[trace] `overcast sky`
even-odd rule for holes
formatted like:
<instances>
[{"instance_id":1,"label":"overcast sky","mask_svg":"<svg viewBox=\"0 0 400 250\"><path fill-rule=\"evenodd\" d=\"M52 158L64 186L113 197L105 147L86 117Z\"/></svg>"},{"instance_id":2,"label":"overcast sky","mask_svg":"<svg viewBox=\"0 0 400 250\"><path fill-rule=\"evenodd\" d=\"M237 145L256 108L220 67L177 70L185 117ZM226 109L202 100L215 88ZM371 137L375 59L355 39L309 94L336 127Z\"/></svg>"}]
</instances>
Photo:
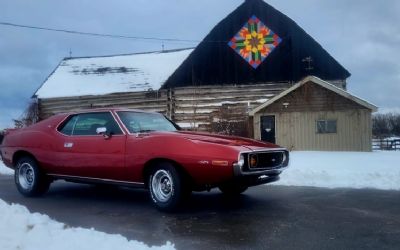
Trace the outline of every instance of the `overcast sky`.
<instances>
[{"instance_id":1,"label":"overcast sky","mask_svg":"<svg viewBox=\"0 0 400 250\"><path fill-rule=\"evenodd\" d=\"M267 2L294 20L316 40L352 74L348 81L348 88L350 92L383 108L400 108L400 1L394 0L376 1L354 0L268 0ZM96 0L71 0L67 1L45 0L0 0L0 22L10 22L27 25L132 36L144 36L200 40L223 18L241 4L244 0L116 0L112 1ZM73 56L90 56L161 50L161 42L120 39L100 38L10 27L0 25L0 129L12 126L11 120L20 116L29 101L30 97L57 65L61 59L69 55L70 49ZM165 43L166 49L196 46L192 43Z\"/></svg>"}]
</instances>

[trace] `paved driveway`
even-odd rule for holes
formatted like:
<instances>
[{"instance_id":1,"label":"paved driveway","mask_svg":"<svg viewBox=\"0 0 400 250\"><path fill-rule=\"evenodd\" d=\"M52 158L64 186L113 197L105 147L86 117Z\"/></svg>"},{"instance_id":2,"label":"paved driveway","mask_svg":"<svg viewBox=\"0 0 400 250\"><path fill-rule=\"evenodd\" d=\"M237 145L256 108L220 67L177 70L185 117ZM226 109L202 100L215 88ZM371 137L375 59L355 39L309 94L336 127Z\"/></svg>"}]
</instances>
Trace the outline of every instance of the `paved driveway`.
<instances>
[{"instance_id":1,"label":"paved driveway","mask_svg":"<svg viewBox=\"0 0 400 250\"><path fill-rule=\"evenodd\" d=\"M46 214L56 220L75 227L93 228L104 232L121 234L130 239L142 241L150 245L160 245L169 240L179 249L350 249L400 249L400 192L392 191L307 188L303 187L263 186L252 188L236 199L226 199L217 191L206 193L194 193L182 212L174 214L167 214L159 212L153 208L145 191L119 188L101 189L88 185L71 184L60 181L55 183L45 197L32 199L22 197L15 189L12 177L0 175L0 198L8 202L18 203L26 206L32 211Z\"/></svg>"}]
</instances>

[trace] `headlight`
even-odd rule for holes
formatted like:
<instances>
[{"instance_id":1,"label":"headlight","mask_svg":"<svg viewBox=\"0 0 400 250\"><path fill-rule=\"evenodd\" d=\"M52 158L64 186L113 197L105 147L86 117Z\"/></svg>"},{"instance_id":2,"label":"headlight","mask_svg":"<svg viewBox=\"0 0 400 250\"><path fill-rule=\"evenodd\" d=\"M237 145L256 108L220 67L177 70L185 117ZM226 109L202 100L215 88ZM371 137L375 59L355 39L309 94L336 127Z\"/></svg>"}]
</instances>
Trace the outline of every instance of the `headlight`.
<instances>
[{"instance_id":1,"label":"headlight","mask_svg":"<svg viewBox=\"0 0 400 250\"><path fill-rule=\"evenodd\" d=\"M245 161L243 154L240 154L239 161L237 163L238 166L242 167L244 165Z\"/></svg>"},{"instance_id":2,"label":"headlight","mask_svg":"<svg viewBox=\"0 0 400 250\"><path fill-rule=\"evenodd\" d=\"M249 159L249 161L250 167L254 167L253 168L257 167L258 163L258 156L255 154L250 154Z\"/></svg>"}]
</instances>

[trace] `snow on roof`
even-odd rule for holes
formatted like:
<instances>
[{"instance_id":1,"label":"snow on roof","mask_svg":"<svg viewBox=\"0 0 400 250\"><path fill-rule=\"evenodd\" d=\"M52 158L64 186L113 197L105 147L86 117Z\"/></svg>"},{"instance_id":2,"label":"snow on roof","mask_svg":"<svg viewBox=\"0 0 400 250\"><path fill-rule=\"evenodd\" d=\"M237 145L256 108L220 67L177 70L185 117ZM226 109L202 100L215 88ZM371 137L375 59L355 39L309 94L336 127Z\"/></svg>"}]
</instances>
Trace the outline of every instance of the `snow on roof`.
<instances>
[{"instance_id":1,"label":"snow on roof","mask_svg":"<svg viewBox=\"0 0 400 250\"><path fill-rule=\"evenodd\" d=\"M55 70L35 93L38 98L48 98L91 95L100 95L123 92L131 92L153 90L157 90L189 55L194 49L182 49L170 51L109 56L97 57L67 58L61 61Z\"/></svg>"}]
</instances>

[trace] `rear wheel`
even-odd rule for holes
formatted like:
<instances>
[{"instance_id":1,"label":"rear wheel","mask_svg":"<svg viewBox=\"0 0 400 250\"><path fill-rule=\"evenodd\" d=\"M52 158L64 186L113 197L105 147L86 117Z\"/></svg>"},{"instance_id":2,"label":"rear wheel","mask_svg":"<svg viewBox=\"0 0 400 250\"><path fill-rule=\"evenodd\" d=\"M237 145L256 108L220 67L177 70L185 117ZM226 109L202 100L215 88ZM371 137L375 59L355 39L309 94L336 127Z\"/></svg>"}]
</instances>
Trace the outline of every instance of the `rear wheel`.
<instances>
[{"instance_id":1,"label":"rear wheel","mask_svg":"<svg viewBox=\"0 0 400 250\"><path fill-rule=\"evenodd\" d=\"M235 196L233 195L238 195L244 192L248 189L248 187L237 183L229 183L219 186L220 191L224 194L226 195Z\"/></svg>"},{"instance_id":2,"label":"rear wheel","mask_svg":"<svg viewBox=\"0 0 400 250\"><path fill-rule=\"evenodd\" d=\"M30 157L21 157L17 162L15 173L15 183L19 192L25 196L31 197L38 196L42 195L48 191L50 184L50 182L43 172L39 169L38 165L35 160Z\"/></svg>"},{"instance_id":3,"label":"rear wheel","mask_svg":"<svg viewBox=\"0 0 400 250\"><path fill-rule=\"evenodd\" d=\"M186 192L184 185L183 186L184 181L182 177L176 169L169 163L161 163L154 168L149 177L148 182L148 187L150 192L151 198L153 202L157 208L163 211L172 211L176 209L181 202L185 196Z\"/></svg>"}]
</instances>

